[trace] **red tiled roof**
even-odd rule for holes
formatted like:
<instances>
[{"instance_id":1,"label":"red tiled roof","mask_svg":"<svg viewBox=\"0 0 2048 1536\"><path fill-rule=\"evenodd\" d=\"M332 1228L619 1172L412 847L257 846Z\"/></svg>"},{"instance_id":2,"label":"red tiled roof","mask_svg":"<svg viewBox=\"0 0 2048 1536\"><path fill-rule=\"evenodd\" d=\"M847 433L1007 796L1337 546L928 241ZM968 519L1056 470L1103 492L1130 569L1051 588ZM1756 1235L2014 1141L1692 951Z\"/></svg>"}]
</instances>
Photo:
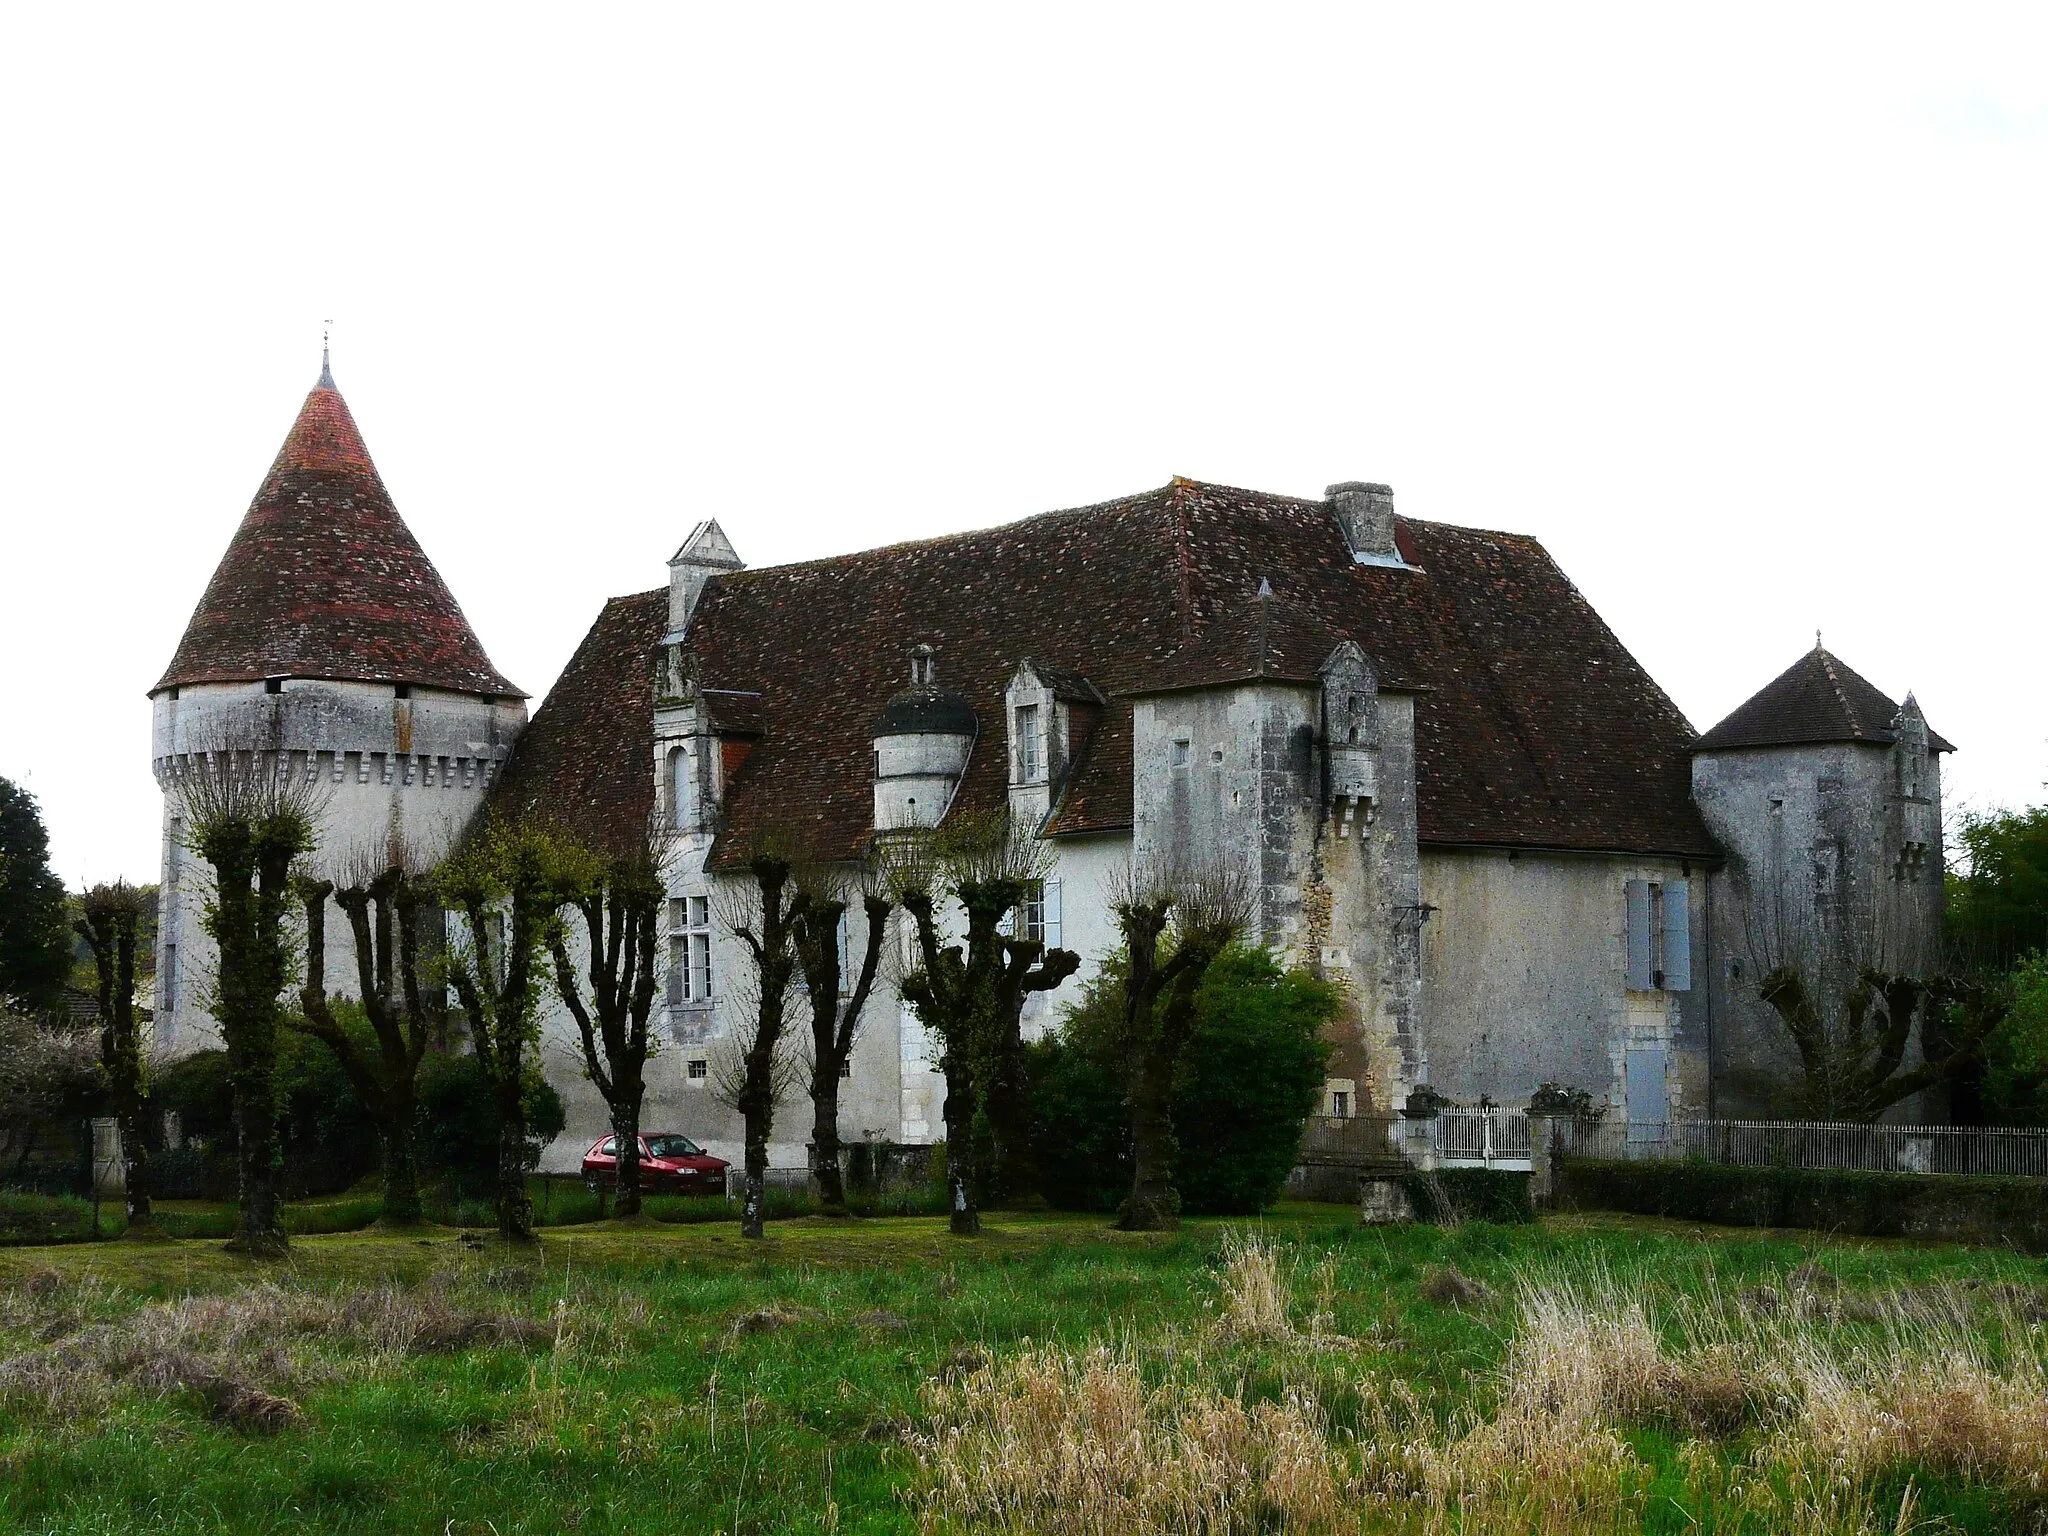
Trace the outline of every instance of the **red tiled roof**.
<instances>
[{"instance_id":1,"label":"red tiled roof","mask_svg":"<svg viewBox=\"0 0 2048 1536\"><path fill-rule=\"evenodd\" d=\"M446 584L399 516L342 397L323 370L211 579L156 690L176 685L282 676L393 682L481 694L525 696L493 667Z\"/></svg>"},{"instance_id":2,"label":"red tiled roof","mask_svg":"<svg viewBox=\"0 0 2048 1536\"><path fill-rule=\"evenodd\" d=\"M629 853L642 844L654 809L653 704L657 650L668 623L668 592L666 588L609 600L548 695L522 733L490 803L505 814L541 816L604 851Z\"/></svg>"},{"instance_id":3,"label":"red tiled roof","mask_svg":"<svg viewBox=\"0 0 2048 1536\"><path fill-rule=\"evenodd\" d=\"M768 828L822 855L851 853L871 826L870 731L877 708L900 687L912 645L937 647L939 687L966 695L987 731L1001 729L1004 688L1021 659L1079 675L1109 700L1058 806L1051 830L1070 834L1132 825L1131 698L1138 693L1257 677L1310 679L1340 639L1355 639L1374 659L1385 689L1415 692L1420 831L1424 841L1706 855L1717 852L1689 797L1690 726L1533 539L1403 520L1398 535L1417 571L1357 564L1324 503L1178 480L1162 490L982 531L802 564L719 575L704 590L687 639L703 686L759 694L760 739L726 795L729 848ZM554 698L577 684L575 663L520 740L513 763L546 780L545 763L621 752L648 778L647 753L627 750L628 725ZM1006 791L1005 753L984 739L973 751L956 806L999 805ZM661 626L651 617L604 675L645 677ZM654 604L660 592L612 602L577 656L581 662L620 603ZM638 715L651 713L651 687L643 683Z\"/></svg>"},{"instance_id":4,"label":"red tiled roof","mask_svg":"<svg viewBox=\"0 0 2048 1536\"><path fill-rule=\"evenodd\" d=\"M1696 741L1694 751L1843 742L1858 742L1889 746L1895 739L1893 725L1901 706L1817 643L1815 647ZM1936 751L1953 751L1951 744L1929 731L1929 746Z\"/></svg>"}]
</instances>

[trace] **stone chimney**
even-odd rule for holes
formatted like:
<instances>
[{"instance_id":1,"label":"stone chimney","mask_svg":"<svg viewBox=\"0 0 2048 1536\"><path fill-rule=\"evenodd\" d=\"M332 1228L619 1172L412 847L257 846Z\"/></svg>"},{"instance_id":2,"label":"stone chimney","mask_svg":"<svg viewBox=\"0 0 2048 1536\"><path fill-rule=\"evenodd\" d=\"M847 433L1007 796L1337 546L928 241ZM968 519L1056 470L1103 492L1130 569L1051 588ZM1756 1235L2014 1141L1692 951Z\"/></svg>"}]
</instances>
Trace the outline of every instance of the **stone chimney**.
<instances>
[{"instance_id":1,"label":"stone chimney","mask_svg":"<svg viewBox=\"0 0 2048 1536\"><path fill-rule=\"evenodd\" d=\"M1404 566L1395 541L1393 494L1391 488L1383 484L1362 482L1344 482L1329 486L1326 491L1327 501L1356 560L1361 563L1395 566Z\"/></svg>"},{"instance_id":2,"label":"stone chimney","mask_svg":"<svg viewBox=\"0 0 2048 1536\"><path fill-rule=\"evenodd\" d=\"M722 573L744 569L744 563L715 520L708 519L698 524L670 561L669 637L674 640L686 630L704 586L712 577Z\"/></svg>"}]
</instances>

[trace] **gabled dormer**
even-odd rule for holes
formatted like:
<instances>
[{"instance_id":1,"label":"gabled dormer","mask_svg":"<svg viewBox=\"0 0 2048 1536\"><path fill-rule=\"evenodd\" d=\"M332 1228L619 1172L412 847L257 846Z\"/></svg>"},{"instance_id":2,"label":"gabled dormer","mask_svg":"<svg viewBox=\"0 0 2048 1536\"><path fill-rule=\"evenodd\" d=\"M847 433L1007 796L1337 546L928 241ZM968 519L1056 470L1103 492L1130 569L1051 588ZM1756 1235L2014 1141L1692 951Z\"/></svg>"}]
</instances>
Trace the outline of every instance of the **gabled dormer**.
<instances>
[{"instance_id":1,"label":"gabled dormer","mask_svg":"<svg viewBox=\"0 0 2048 1536\"><path fill-rule=\"evenodd\" d=\"M1035 826L1041 823L1050 812L1105 703L1102 693L1081 675L1026 659L1015 670L1004 692L1011 814Z\"/></svg>"}]
</instances>

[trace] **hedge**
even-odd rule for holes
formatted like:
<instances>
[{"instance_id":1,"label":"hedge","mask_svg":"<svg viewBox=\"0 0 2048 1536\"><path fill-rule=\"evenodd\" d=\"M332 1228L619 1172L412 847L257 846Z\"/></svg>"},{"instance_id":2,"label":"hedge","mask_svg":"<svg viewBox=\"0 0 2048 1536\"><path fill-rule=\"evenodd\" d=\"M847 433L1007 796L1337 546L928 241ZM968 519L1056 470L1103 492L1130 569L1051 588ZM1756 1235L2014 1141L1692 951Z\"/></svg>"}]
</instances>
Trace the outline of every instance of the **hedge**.
<instances>
[{"instance_id":1,"label":"hedge","mask_svg":"<svg viewBox=\"0 0 2048 1536\"><path fill-rule=\"evenodd\" d=\"M1557 1203L1567 1208L1602 1209L1731 1225L1809 1228L1858 1235L2000 1244L2031 1253L2048 1253L2048 1179L2009 1176L1925 1174L1737 1166L1698 1160L1620 1160L1560 1159L1556 1187Z\"/></svg>"},{"instance_id":2,"label":"hedge","mask_svg":"<svg viewBox=\"0 0 2048 1536\"><path fill-rule=\"evenodd\" d=\"M1531 1194L1529 1173L1485 1168L1448 1168L1430 1171L1412 1171L1401 1179L1417 1220L1445 1225L1468 1219L1506 1224L1527 1223L1536 1220Z\"/></svg>"}]
</instances>

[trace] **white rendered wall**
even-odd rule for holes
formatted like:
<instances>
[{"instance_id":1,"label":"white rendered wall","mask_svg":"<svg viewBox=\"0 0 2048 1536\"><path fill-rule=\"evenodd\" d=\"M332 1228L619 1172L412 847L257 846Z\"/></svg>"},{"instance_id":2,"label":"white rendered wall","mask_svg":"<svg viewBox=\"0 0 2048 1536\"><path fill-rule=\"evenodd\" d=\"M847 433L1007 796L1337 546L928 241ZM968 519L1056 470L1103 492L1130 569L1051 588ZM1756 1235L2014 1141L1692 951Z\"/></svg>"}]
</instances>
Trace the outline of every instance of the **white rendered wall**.
<instances>
[{"instance_id":1,"label":"white rendered wall","mask_svg":"<svg viewBox=\"0 0 2048 1536\"><path fill-rule=\"evenodd\" d=\"M209 1010L216 955L202 924L211 871L183 842L176 782L232 752L236 768L288 774L317 798L316 847L306 866L331 879L359 860L382 860L395 845L424 865L442 858L477 812L526 720L524 701L419 689L401 700L389 684L287 679L271 694L262 682L190 685L153 695L153 769L165 796L156 1044L160 1050L179 1055L219 1044L219 1029ZM326 964L329 990L353 997L358 992L353 942L342 912L329 904ZM175 967L173 996L165 997L162 983Z\"/></svg>"}]
</instances>

